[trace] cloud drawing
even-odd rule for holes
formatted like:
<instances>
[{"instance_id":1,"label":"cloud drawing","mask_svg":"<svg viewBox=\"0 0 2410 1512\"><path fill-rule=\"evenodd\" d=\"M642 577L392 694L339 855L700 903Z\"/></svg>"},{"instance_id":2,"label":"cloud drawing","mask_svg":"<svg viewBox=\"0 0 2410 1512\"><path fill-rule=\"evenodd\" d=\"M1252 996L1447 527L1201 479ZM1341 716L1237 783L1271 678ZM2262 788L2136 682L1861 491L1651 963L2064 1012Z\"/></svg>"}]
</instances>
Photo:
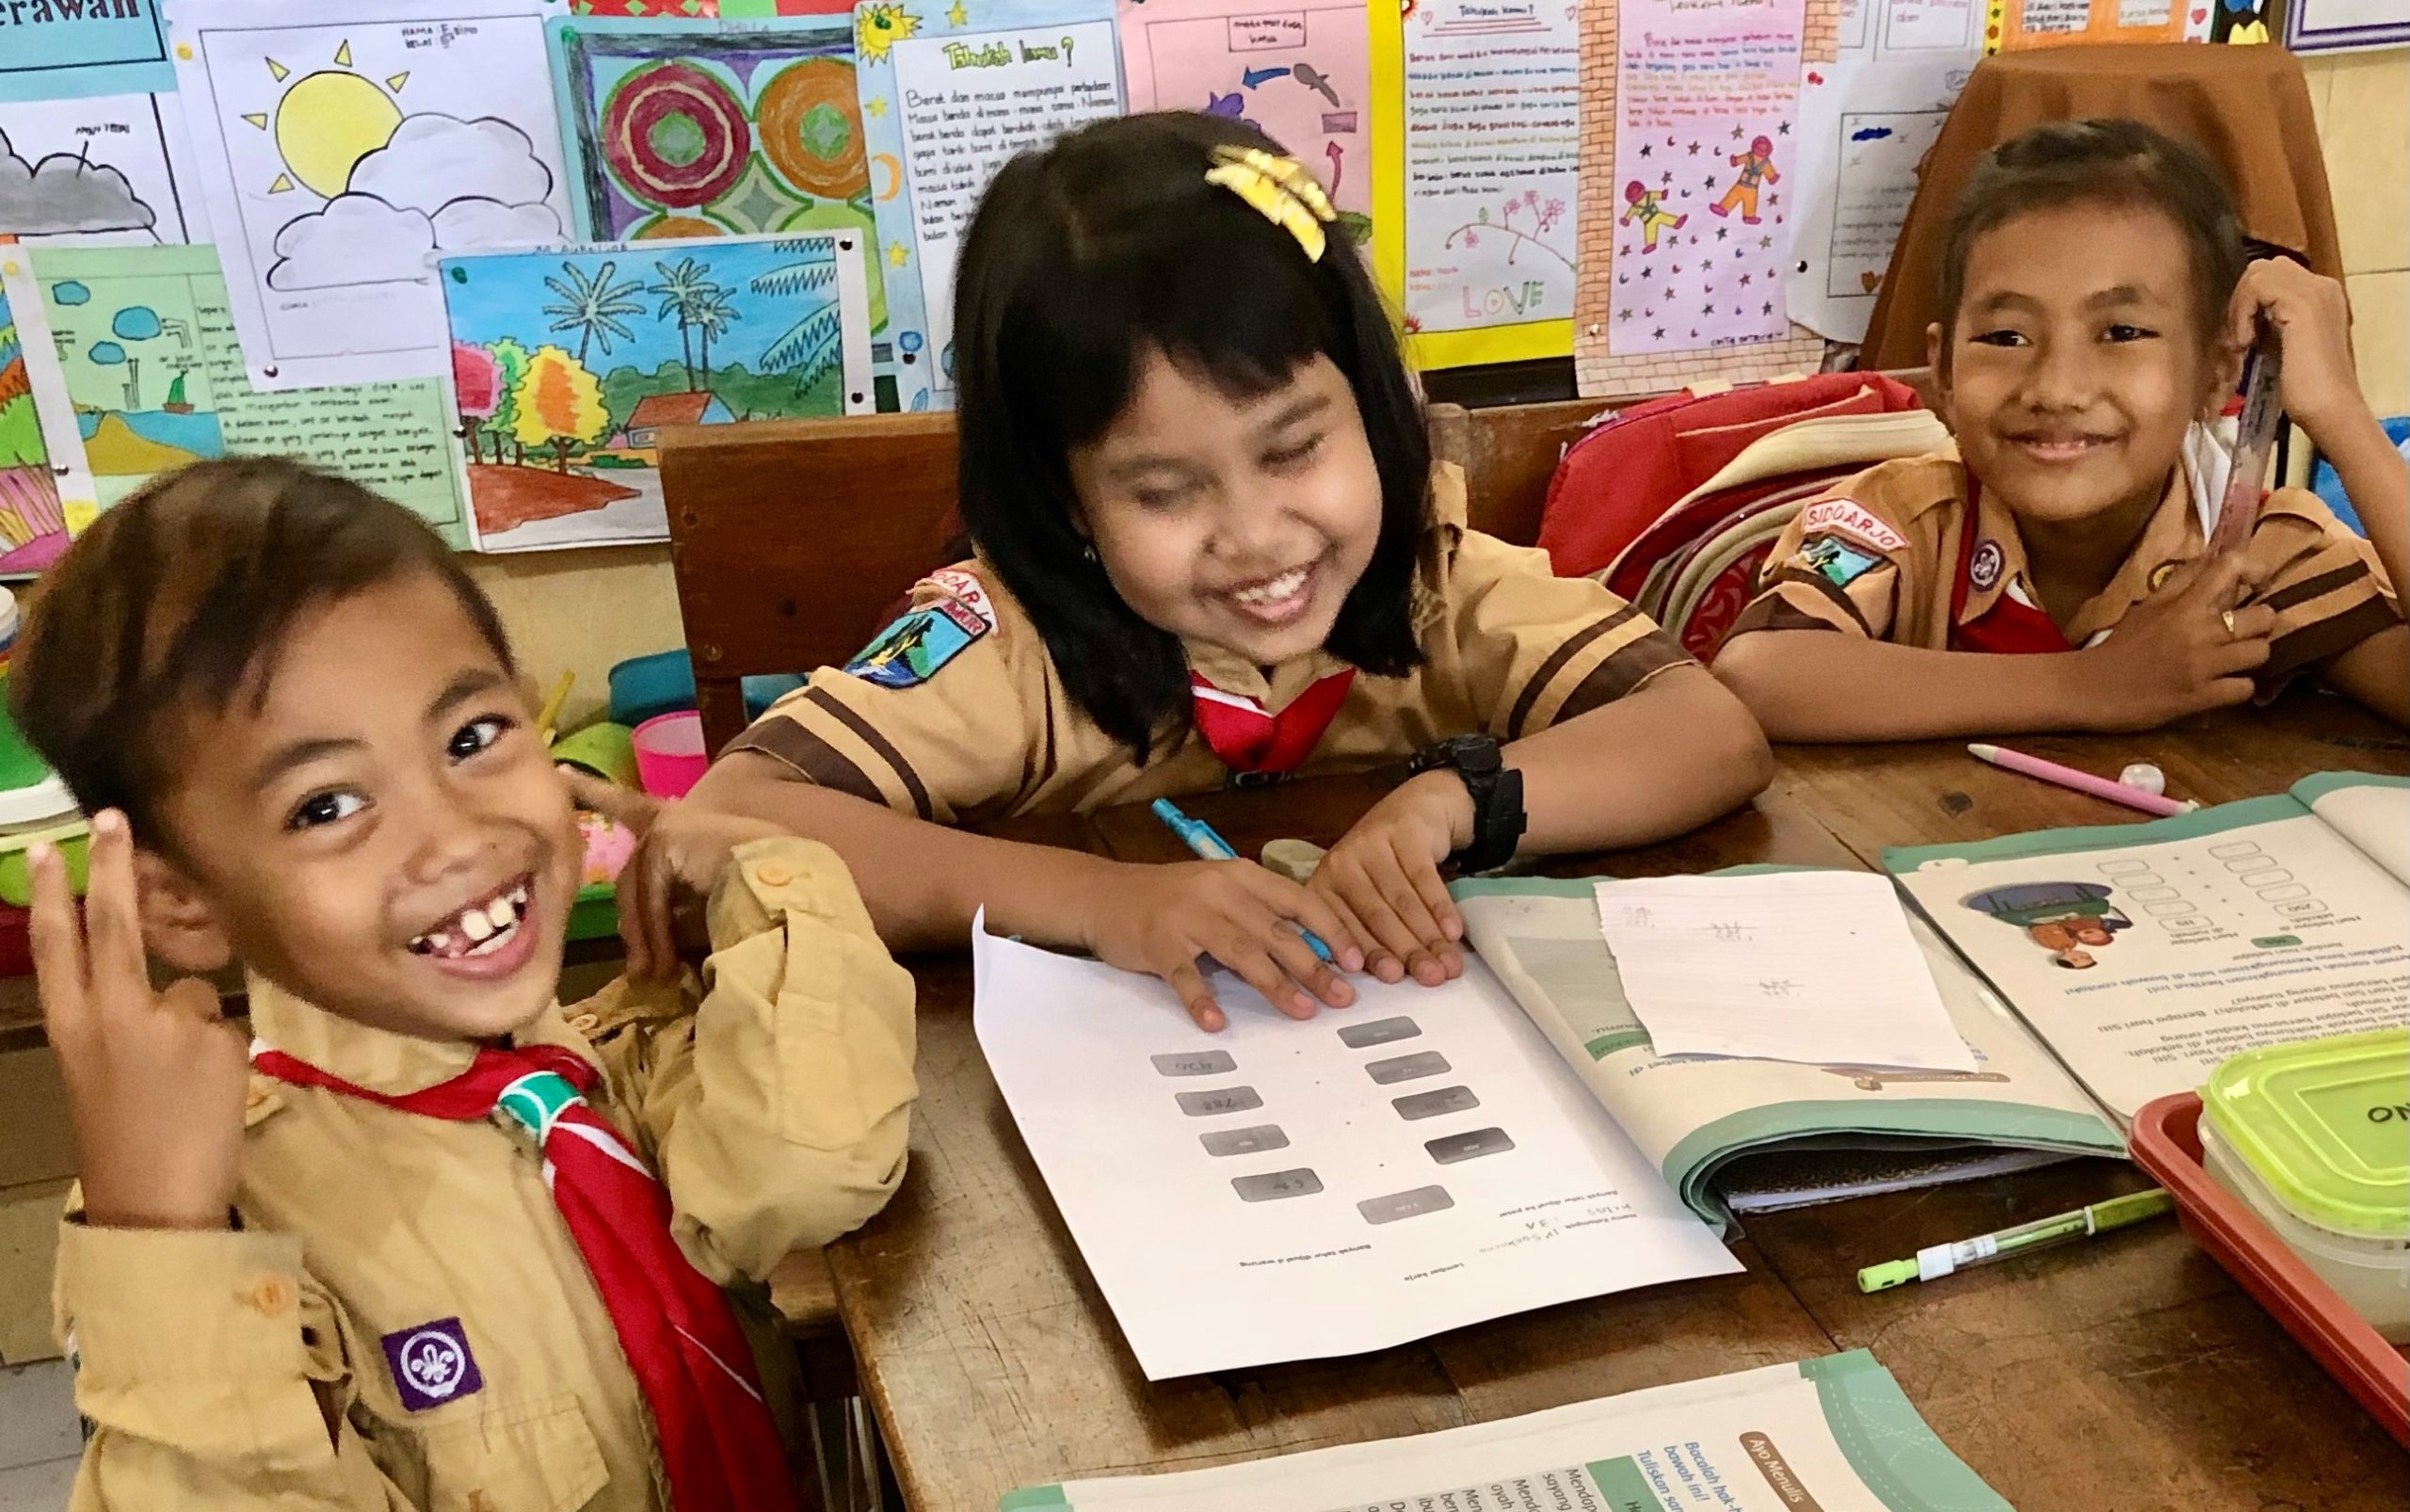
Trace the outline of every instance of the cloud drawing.
<instances>
[{"instance_id":1,"label":"cloud drawing","mask_svg":"<svg viewBox=\"0 0 2410 1512\"><path fill-rule=\"evenodd\" d=\"M530 137L507 121L489 117L471 121L428 112L404 118L385 145L362 156L350 172L346 191L280 229L274 244L279 260L265 275L268 287L290 290L426 279L427 252L517 246L560 239L565 233L558 215L544 201L554 187L554 173L536 156Z\"/></svg>"},{"instance_id":2,"label":"cloud drawing","mask_svg":"<svg viewBox=\"0 0 2410 1512\"><path fill-rule=\"evenodd\" d=\"M557 216L548 205L538 202L513 205L480 198L452 200L431 217L435 244L447 251L518 246L562 239L565 233Z\"/></svg>"},{"instance_id":3,"label":"cloud drawing","mask_svg":"<svg viewBox=\"0 0 2410 1512\"><path fill-rule=\"evenodd\" d=\"M426 277L426 257L436 246L430 218L415 210L398 209L372 196L346 193L329 201L324 210L294 219L279 231L273 246L278 257L265 279L269 287L288 291L384 281L416 281Z\"/></svg>"},{"instance_id":4,"label":"cloud drawing","mask_svg":"<svg viewBox=\"0 0 2410 1512\"><path fill-rule=\"evenodd\" d=\"M0 233L31 236L154 230L156 217L152 208L138 199L123 173L112 166L91 163L79 154L53 153L33 164L16 153L4 132L0 132Z\"/></svg>"},{"instance_id":5,"label":"cloud drawing","mask_svg":"<svg viewBox=\"0 0 2410 1512\"><path fill-rule=\"evenodd\" d=\"M455 200L478 197L511 206L543 201L553 188L552 171L536 156L529 137L509 122L490 117L465 122L450 116L430 113L405 117L385 146L360 158L346 185L351 193L373 195L396 207L415 210L431 217Z\"/></svg>"}]
</instances>

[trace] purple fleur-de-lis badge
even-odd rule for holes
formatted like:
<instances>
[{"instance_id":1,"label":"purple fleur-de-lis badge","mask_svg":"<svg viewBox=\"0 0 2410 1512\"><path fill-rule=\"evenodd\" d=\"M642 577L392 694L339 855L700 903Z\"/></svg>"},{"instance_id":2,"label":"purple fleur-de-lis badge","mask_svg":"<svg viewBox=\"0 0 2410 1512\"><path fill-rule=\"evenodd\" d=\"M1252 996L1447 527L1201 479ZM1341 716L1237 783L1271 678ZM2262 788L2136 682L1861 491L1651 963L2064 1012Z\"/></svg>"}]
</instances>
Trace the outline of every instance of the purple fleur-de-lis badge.
<instances>
[{"instance_id":1,"label":"purple fleur-de-lis badge","mask_svg":"<svg viewBox=\"0 0 2410 1512\"><path fill-rule=\"evenodd\" d=\"M380 1341L404 1407L410 1411L424 1411L481 1391L484 1380L470 1350L460 1320L455 1316L384 1334Z\"/></svg>"}]
</instances>

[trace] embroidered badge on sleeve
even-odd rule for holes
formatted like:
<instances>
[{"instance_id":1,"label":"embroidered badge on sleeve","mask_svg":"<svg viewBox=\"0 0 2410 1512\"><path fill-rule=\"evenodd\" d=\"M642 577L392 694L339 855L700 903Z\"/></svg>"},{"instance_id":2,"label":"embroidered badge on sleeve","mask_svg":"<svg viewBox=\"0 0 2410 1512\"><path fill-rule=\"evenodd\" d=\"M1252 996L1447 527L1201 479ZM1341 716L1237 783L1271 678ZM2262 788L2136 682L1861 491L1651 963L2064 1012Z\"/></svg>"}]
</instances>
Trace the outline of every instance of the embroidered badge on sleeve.
<instances>
[{"instance_id":1,"label":"embroidered badge on sleeve","mask_svg":"<svg viewBox=\"0 0 2410 1512\"><path fill-rule=\"evenodd\" d=\"M951 660L989 631L989 624L977 611L950 597L915 609L893 621L845 667L845 672L880 686L903 690L925 683Z\"/></svg>"},{"instance_id":2,"label":"embroidered badge on sleeve","mask_svg":"<svg viewBox=\"0 0 2410 1512\"><path fill-rule=\"evenodd\" d=\"M1846 587L1876 567L1888 564L1888 558L1868 553L1852 545L1838 536L1821 535L1806 539L1792 559L1794 565L1820 573L1836 587Z\"/></svg>"},{"instance_id":3,"label":"embroidered badge on sleeve","mask_svg":"<svg viewBox=\"0 0 2410 1512\"><path fill-rule=\"evenodd\" d=\"M1899 551L1906 545L1905 537L1861 506L1848 499L1828 499L1807 507L1801 517L1803 532L1839 532L1886 554Z\"/></svg>"}]
</instances>

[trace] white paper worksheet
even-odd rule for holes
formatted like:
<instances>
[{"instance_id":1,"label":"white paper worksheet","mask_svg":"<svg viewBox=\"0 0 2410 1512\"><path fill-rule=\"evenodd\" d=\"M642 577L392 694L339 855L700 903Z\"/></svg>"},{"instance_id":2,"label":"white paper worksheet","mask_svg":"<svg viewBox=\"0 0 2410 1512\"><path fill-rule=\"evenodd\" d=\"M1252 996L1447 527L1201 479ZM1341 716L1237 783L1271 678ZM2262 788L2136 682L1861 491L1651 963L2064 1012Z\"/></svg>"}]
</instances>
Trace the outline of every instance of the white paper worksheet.
<instances>
[{"instance_id":1,"label":"white paper worksheet","mask_svg":"<svg viewBox=\"0 0 2410 1512\"><path fill-rule=\"evenodd\" d=\"M988 936L975 933L976 1031L997 1082L1082 1253L1149 1379L1371 1350L1540 1306L1742 1268L1611 1121L1485 967L1439 989L1359 979L1357 1005L1297 1021L1282 1017L1233 977L1216 980L1230 1025L1215 1036L1195 1028L1162 982Z\"/></svg>"}]
</instances>

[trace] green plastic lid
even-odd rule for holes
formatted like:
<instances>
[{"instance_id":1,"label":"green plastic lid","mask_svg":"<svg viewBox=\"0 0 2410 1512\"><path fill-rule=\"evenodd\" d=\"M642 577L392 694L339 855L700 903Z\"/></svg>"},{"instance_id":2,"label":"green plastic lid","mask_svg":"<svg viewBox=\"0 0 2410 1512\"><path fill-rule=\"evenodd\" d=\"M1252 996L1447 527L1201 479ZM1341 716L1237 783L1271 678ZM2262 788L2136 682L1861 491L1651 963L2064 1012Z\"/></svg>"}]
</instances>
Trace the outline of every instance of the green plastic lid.
<instances>
[{"instance_id":1,"label":"green plastic lid","mask_svg":"<svg viewBox=\"0 0 2410 1512\"><path fill-rule=\"evenodd\" d=\"M2219 1067L2202 1091L2204 1109L2218 1132L2296 1215L2331 1230L2391 1238L2410 1230L2410 1028L2399 1028L2262 1048L2235 1055Z\"/></svg>"}]
</instances>

